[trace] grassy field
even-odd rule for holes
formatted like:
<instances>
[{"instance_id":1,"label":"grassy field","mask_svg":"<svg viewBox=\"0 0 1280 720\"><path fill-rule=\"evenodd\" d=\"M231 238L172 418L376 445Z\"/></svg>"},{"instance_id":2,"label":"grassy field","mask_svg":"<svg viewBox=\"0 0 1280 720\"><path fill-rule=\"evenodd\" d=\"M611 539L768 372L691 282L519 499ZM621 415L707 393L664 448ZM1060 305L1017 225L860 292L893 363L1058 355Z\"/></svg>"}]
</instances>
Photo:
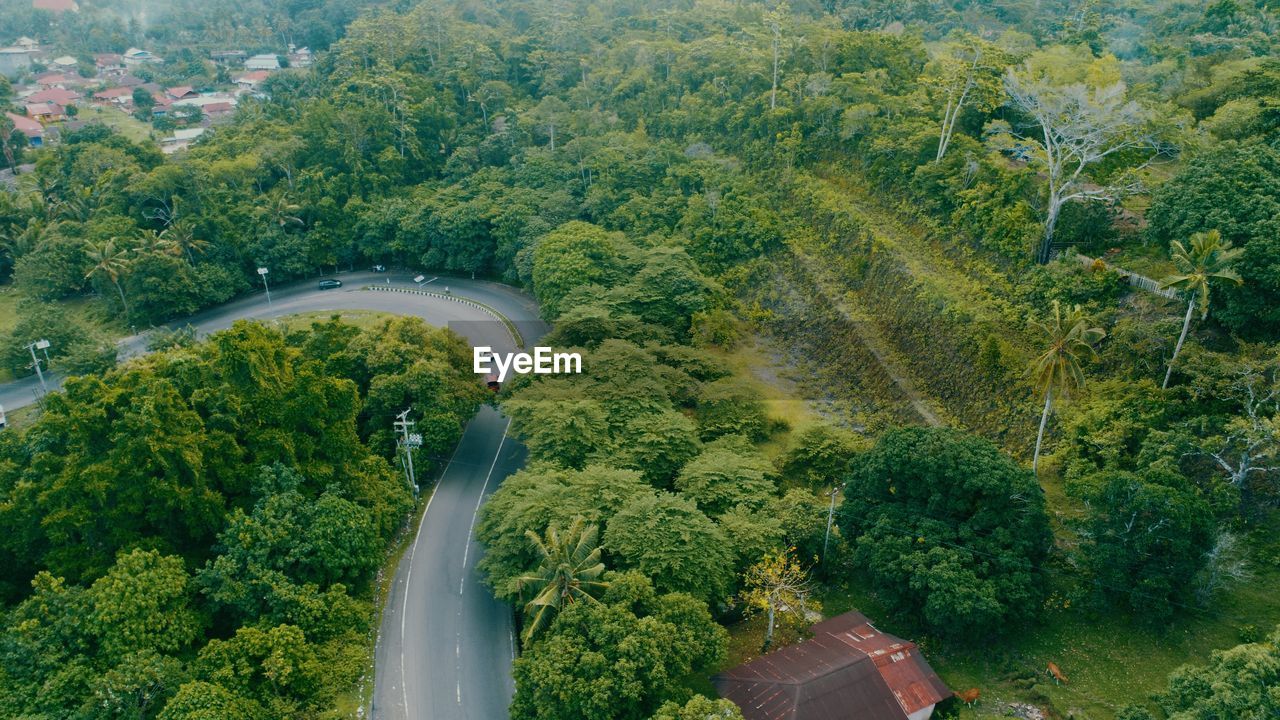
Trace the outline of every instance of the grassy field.
<instances>
[{"instance_id":1,"label":"grassy field","mask_svg":"<svg viewBox=\"0 0 1280 720\"><path fill-rule=\"evenodd\" d=\"M341 322L355 326L362 329L367 329L379 325L384 321L398 316L392 313L364 310L344 310L339 312L329 311L319 311L302 313L281 318L277 322L281 327L290 332L309 328L314 323L326 322L336 316Z\"/></svg>"},{"instance_id":2,"label":"grassy field","mask_svg":"<svg viewBox=\"0 0 1280 720\"><path fill-rule=\"evenodd\" d=\"M79 106L79 113L76 119L86 122L100 122L133 141L142 143L152 141L152 130L150 126L138 120L131 115L112 108L104 108L94 105Z\"/></svg>"}]
</instances>

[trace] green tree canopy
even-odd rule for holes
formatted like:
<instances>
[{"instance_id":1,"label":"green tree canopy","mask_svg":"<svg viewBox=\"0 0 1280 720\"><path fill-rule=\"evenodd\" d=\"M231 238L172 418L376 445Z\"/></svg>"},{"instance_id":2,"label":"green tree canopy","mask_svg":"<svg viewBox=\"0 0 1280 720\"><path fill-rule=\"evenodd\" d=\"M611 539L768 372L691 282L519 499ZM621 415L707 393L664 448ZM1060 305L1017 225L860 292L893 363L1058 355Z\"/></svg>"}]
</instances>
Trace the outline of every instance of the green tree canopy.
<instances>
[{"instance_id":1,"label":"green tree canopy","mask_svg":"<svg viewBox=\"0 0 1280 720\"><path fill-rule=\"evenodd\" d=\"M886 432L871 451L855 456L838 516L841 532L853 548L855 562L867 573L861 576L894 608L941 635L960 637L1000 631L1035 616L1044 587L1040 568L1051 542L1043 497L1032 475L986 441L952 429L905 428Z\"/></svg>"}]
</instances>

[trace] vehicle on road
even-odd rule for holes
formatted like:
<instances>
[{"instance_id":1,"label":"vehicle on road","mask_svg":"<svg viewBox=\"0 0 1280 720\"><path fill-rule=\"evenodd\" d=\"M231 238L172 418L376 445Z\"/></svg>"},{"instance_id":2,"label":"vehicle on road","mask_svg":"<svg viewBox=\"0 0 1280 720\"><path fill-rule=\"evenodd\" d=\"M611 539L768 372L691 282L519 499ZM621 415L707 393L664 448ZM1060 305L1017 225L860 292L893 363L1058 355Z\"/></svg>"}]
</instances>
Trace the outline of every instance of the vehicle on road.
<instances>
[{"instance_id":1,"label":"vehicle on road","mask_svg":"<svg viewBox=\"0 0 1280 720\"><path fill-rule=\"evenodd\" d=\"M371 267L372 272L381 273L386 272L386 265L378 264Z\"/></svg>"},{"instance_id":2,"label":"vehicle on road","mask_svg":"<svg viewBox=\"0 0 1280 720\"><path fill-rule=\"evenodd\" d=\"M321 279L318 285L320 290L324 290L340 288L343 284L342 281L334 279Z\"/></svg>"},{"instance_id":3,"label":"vehicle on road","mask_svg":"<svg viewBox=\"0 0 1280 720\"><path fill-rule=\"evenodd\" d=\"M7 422L5 413L4 409L2 405L0 405L0 431L4 430L7 426Z\"/></svg>"}]
</instances>

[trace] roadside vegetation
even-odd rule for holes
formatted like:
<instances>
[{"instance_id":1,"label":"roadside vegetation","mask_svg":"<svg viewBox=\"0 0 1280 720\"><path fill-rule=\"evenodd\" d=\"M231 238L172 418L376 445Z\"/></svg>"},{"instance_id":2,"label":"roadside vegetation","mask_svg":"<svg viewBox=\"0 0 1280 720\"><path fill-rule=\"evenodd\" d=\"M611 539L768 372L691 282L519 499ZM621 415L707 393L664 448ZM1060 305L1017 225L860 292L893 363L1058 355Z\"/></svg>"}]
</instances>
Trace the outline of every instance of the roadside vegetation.
<instances>
[{"instance_id":1,"label":"roadside vegetation","mask_svg":"<svg viewBox=\"0 0 1280 720\"><path fill-rule=\"evenodd\" d=\"M919 641L952 689L982 688L984 702L959 714L1000 716L1012 701L1036 704L1056 717L1190 720L1275 715L1277 674L1280 492L1280 84L1275 7L1242 1L839 3L521 2L411 3L340 18L311 71L274 76L229 124L169 159L148 142L93 123L32 154L36 168L0 198L0 277L33 303L0 328L8 371L28 373L18 348L58 331L55 361L80 374L27 430L0 438L6 620L0 688L17 713L58 718L107 687L155 676L142 717L316 717L351 675L308 676L305 662L342 664L368 616L368 562L330 567L330 555L272 546L264 560L236 544L257 525L339 507L373 526L353 557L374 558L408 509L390 468L386 418L409 402L443 408L429 442L446 449L478 401L469 378L412 364L422 344L461 372L470 364L457 340L401 321L281 331L248 326L115 369L110 343L76 328L55 302L94 303L123 327L166 323L251 290L263 266L278 280L382 262L490 277L529 288L554 328L547 342L584 352L583 375L509 381L498 399L530 458L485 504L476 528L489 585L520 614L516 720L734 717L709 698L708 674L803 635L810 615L860 608L885 629ZM158 583L156 617L113 615L111 589L136 576ZM300 662L296 688L243 671L274 647ZM321 405L321 419L256 414L282 393ZM786 384L762 381L761 346L789 365ZM352 612L319 620L299 610L318 596ZM178 53L164 72L200 77L209 64ZM362 364L374 342L401 348L387 367ZM297 33L321 37L323 22L300 12ZM117 637L133 621L170 632ZM1070 679L1062 686L1044 673L1051 662Z\"/></svg>"}]
</instances>

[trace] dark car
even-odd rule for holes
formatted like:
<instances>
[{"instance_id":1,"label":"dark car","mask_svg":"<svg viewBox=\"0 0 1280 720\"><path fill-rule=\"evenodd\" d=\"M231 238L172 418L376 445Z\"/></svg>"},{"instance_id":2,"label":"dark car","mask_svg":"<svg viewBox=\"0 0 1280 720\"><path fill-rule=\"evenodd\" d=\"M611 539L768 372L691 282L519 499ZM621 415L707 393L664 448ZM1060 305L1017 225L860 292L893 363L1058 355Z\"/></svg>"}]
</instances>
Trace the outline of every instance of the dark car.
<instances>
[{"instance_id":1,"label":"dark car","mask_svg":"<svg viewBox=\"0 0 1280 720\"><path fill-rule=\"evenodd\" d=\"M333 279L323 279L319 281L319 289L322 290L334 289L342 287L343 283L339 280Z\"/></svg>"}]
</instances>

